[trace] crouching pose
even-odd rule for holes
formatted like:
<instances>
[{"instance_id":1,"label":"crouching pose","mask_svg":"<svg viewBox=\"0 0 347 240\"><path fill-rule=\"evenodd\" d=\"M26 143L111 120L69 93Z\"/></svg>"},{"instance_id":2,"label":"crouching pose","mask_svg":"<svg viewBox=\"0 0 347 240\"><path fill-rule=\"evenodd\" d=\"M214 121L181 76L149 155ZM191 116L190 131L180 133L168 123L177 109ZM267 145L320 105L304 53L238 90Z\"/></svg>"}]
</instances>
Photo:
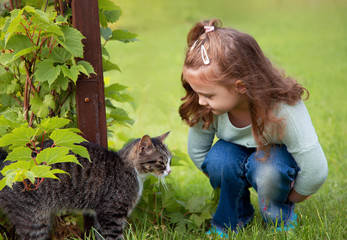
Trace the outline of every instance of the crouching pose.
<instances>
[{"instance_id":1,"label":"crouching pose","mask_svg":"<svg viewBox=\"0 0 347 240\"><path fill-rule=\"evenodd\" d=\"M322 186L327 176L328 171L327 162L302 97L307 90L290 77L286 77L284 73L273 67L269 59L265 57L257 42L249 35L230 28L223 28L217 19L198 23L190 30L187 39L187 48L181 80L186 93L182 100L183 102L179 109L180 116L190 127L188 137L188 152L194 163L209 177L212 188L220 188L220 197L218 207L213 217L211 230L225 237L227 228L235 231L251 221L254 212L250 199L249 187L253 187L257 191L259 207L265 222L274 223L279 230L284 230L280 227L282 223L285 231L296 226L296 215L294 211L294 204L305 200ZM215 136L219 139L213 146L213 141Z\"/></svg>"}]
</instances>

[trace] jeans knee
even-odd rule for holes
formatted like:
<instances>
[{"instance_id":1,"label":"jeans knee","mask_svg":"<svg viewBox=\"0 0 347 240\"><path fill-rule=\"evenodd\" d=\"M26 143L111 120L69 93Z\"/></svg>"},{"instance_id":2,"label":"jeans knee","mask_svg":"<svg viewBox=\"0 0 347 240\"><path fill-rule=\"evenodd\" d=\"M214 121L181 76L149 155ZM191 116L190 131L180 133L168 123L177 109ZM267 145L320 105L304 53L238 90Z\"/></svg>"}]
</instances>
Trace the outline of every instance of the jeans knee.
<instances>
[{"instance_id":1,"label":"jeans knee","mask_svg":"<svg viewBox=\"0 0 347 240\"><path fill-rule=\"evenodd\" d=\"M230 170L228 164L225 164L225 161L220 161L223 159L210 158L206 158L206 159L202 165L202 169L208 176L210 180L211 184L214 188L221 187L221 183L224 181L228 181L228 177L229 178L234 175Z\"/></svg>"},{"instance_id":2,"label":"jeans knee","mask_svg":"<svg viewBox=\"0 0 347 240\"><path fill-rule=\"evenodd\" d=\"M210 150L207 155L201 167L204 172L209 176L211 184L215 188L220 186L222 181L232 182L236 177L240 177L244 174L241 168L242 163L244 158L248 155L241 150L239 146L222 140L219 140Z\"/></svg>"},{"instance_id":3,"label":"jeans knee","mask_svg":"<svg viewBox=\"0 0 347 240\"><path fill-rule=\"evenodd\" d=\"M291 189L291 185L295 178L299 169L295 161L292 156L288 153L285 146L275 146L271 151L270 158L263 162L257 159L252 155L246 165L246 175L247 179L256 190L258 194L270 200L282 202L286 201L288 194Z\"/></svg>"}]
</instances>

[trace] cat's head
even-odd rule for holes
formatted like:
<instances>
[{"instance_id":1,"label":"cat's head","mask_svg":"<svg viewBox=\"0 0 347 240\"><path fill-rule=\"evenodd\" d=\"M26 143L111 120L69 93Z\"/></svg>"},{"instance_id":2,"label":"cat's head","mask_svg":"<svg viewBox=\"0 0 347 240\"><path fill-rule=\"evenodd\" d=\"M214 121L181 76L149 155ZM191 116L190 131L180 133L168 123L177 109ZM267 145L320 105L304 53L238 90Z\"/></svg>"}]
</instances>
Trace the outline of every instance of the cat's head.
<instances>
[{"instance_id":1,"label":"cat's head","mask_svg":"<svg viewBox=\"0 0 347 240\"><path fill-rule=\"evenodd\" d=\"M134 150L136 156L134 160L134 165L138 173L141 175L153 174L154 175L161 178L167 176L171 171L171 157L172 157L170 152L164 143L164 141L169 134L168 132L160 136L152 138L148 135L144 135L141 139L138 140Z\"/></svg>"}]
</instances>

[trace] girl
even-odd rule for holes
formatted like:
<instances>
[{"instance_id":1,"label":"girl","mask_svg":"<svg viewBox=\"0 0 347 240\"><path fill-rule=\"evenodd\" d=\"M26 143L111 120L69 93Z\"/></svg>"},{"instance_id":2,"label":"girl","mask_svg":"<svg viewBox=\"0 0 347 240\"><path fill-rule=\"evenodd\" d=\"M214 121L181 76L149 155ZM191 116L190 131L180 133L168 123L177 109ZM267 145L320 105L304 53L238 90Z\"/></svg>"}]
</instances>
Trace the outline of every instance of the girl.
<instances>
[{"instance_id":1,"label":"girl","mask_svg":"<svg viewBox=\"0 0 347 240\"><path fill-rule=\"evenodd\" d=\"M269 59L265 57L257 42L249 35L230 28L222 28L219 19L197 23L190 31L187 38L188 47L185 58L181 80L186 93L179 111L181 117L190 127L188 137L188 153L194 162L208 177L213 188L220 188L220 198L216 212L213 217L211 231L225 237L227 229L235 231L251 221L254 211L250 201L249 186L257 190L259 207L264 221L275 225L278 230L287 230L296 226L296 216L293 205L304 200L319 190L327 177L328 172L327 161L320 145L309 115L301 98L307 90L290 77L285 77L284 73L273 67ZM215 134L219 140L212 146Z\"/></svg>"}]
</instances>

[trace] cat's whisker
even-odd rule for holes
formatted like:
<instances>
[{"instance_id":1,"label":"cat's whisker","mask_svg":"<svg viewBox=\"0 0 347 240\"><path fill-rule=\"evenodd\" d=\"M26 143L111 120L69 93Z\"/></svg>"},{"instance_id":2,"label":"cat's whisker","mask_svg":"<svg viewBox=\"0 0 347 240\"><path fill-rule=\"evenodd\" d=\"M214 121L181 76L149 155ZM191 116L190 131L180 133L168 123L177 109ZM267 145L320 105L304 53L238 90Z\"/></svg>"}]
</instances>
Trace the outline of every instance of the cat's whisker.
<instances>
[{"instance_id":1,"label":"cat's whisker","mask_svg":"<svg viewBox=\"0 0 347 240\"><path fill-rule=\"evenodd\" d=\"M161 178L160 181L165 190L168 191L169 190L166 182L164 178Z\"/></svg>"}]
</instances>

